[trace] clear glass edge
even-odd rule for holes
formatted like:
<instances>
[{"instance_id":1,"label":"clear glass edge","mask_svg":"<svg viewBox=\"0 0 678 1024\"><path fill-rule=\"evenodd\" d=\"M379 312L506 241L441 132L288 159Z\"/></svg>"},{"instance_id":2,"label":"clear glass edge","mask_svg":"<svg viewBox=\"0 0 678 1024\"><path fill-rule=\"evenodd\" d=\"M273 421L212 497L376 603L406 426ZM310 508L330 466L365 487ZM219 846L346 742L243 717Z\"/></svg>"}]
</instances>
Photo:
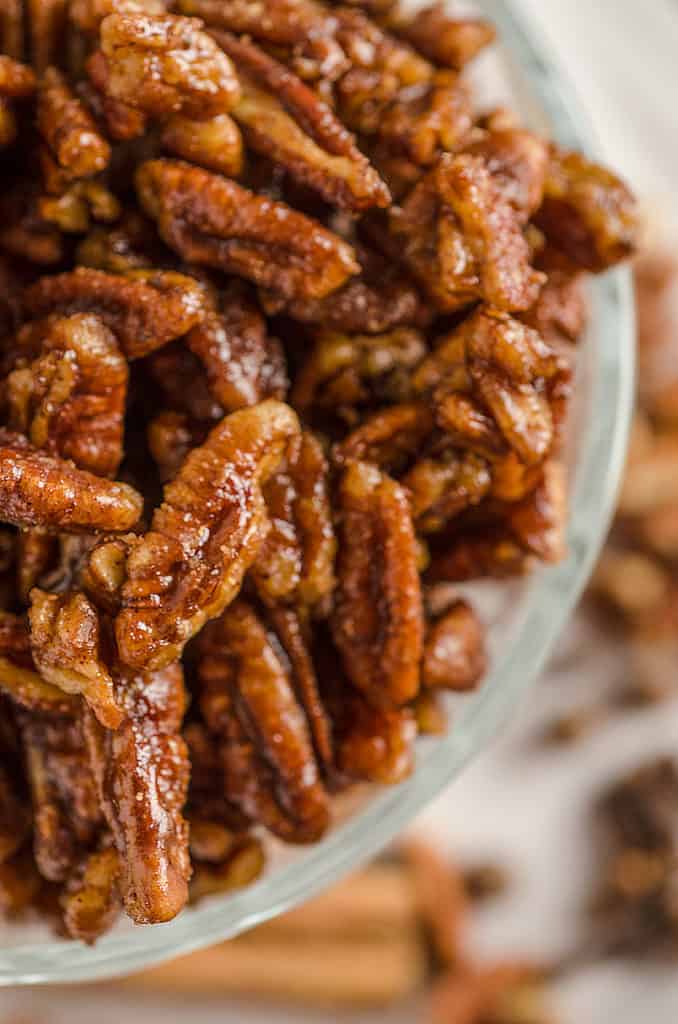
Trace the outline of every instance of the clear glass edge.
<instances>
[{"instance_id":1,"label":"clear glass edge","mask_svg":"<svg viewBox=\"0 0 678 1024\"><path fill-rule=\"evenodd\" d=\"M409 824L419 811L445 788L470 760L494 736L539 673L585 585L608 528L624 464L633 402L635 371L635 315L630 270L624 269L609 273L595 283L596 332L591 371L589 415L575 472L568 532L569 556L563 564L536 572L525 598L526 610L508 655L490 674L462 729L453 729L410 780L393 789L379 792L366 810L339 827L303 858L229 898L197 909L171 923L103 939L94 947L65 941L0 949L0 986L89 981L126 974L235 936L303 902L373 856ZM529 28L505 0L485 0L478 5L494 20L506 49L528 79L530 91L548 117L553 135L561 144L595 152L595 141L574 91L540 34Z\"/></svg>"}]
</instances>

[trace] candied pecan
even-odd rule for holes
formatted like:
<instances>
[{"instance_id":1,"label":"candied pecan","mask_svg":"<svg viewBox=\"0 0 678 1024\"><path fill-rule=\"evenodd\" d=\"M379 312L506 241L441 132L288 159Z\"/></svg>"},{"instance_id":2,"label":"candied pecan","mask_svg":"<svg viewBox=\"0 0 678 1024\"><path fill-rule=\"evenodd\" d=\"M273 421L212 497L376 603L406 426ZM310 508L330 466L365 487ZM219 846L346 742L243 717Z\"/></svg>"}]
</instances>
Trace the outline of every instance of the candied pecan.
<instances>
[{"instance_id":1,"label":"candied pecan","mask_svg":"<svg viewBox=\"0 0 678 1024\"><path fill-rule=\"evenodd\" d=\"M150 530L131 551L127 560L122 609L116 618L115 629L119 652L125 663L140 668L160 668L178 657L189 638L199 631L207 620L220 614L238 590L244 574L256 557L267 527L261 487L276 469L289 443L300 430L293 410L271 399L254 407L231 414L211 432L204 444L190 453L175 479L165 487L164 502L154 513Z\"/></svg>"},{"instance_id":2,"label":"candied pecan","mask_svg":"<svg viewBox=\"0 0 678 1024\"><path fill-rule=\"evenodd\" d=\"M78 717L22 712L19 719L33 810L33 837L35 858L42 876L53 881L63 881L69 876L82 852L96 837L102 824L99 804L91 773L88 769L80 723Z\"/></svg>"},{"instance_id":3,"label":"candied pecan","mask_svg":"<svg viewBox=\"0 0 678 1024\"><path fill-rule=\"evenodd\" d=\"M114 670L115 693L125 716L120 728L113 731L104 729L89 709L85 709L85 735L91 767L106 821L111 832L120 862L120 889L125 910L136 923L151 923L170 920L181 910L187 900L190 865L188 853L188 826L182 815L188 787L189 767L186 746L179 733L186 703L182 668L176 663L156 672L139 673L117 666Z\"/></svg>"},{"instance_id":4,"label":"candied pecan","mask_svg":"<svg viewBox=\"0 0 678 1024\"><path fill-rule=\"evenodd\" d=\"M0 53L16 59L21 59L24 55L24 27L23 22L24 0L5 0L0 12Z\"/></svg>"},{"instance_id":5,"label":"candied pecan","mask_svg":"<svg viewBox=\"0 0 678 1024\"><path fill-rule=\"evenodd\" d=\"M458 18L450 15L444 3L438 2L417 11L412 17L401 17L397 10L394 19L389 19L390 27L433 63L459 71L474 58L481 50L494 41L496 33L492 24L484 19L474 18Z\"/></svg>"},{"instance_id":6,"label":"candied pecan","mask_svg":"<svg viewBox=\"0 0 678 1024\"><path fill-rule=\"evenodd\" d=\"M319 299L337 289L359 269L350 246L317 222L286 205L255 194L237 184L196 167L169 160L154 160L142 164L137 173L137 189L142 206L157 222L161 237L187 261L242 275L258 284L279 292L286 298Z\"/></svg>"},{"instance_id":7,"label":"candied pecan","mask_svg":"<svg viewBox=\"0 0 678 1024\"><path fill-rule=\"evenodd\" d=\"M136 13L148 15L163 15L167 13L167 9L170 4L168 0L70 0L69 17L72 23L84 34L93 37L97 37L103 20L109 15L115 13Z\"/></svg>"},{"instance_id":8,"label":"candied pecan","mask_svg":"<svg viewBox=\"0 0 678 1024\"><path fill-rule=\"evenodd\" d=\"M91 313L99 317L114 334L127 357L131 359L139 358L185 333L202 318L205 299L204 289L194 278L168 271L140 270L123 277L88 268L78 268L74 271L42 278L27 289L24 295L24 309L29 316L37 318L52 314L67 316L77 313Z\"/></svg>"},{"instance_id":9,"label":"candied pecan","mask_svg":"<svg viewBox=\"0 0 678 1024\"><path fill-rule=\"evenodd\" d=\"M0 52L0 96L8 98L24 98L31 95L36 89L36 78L32 69Z\"/></svg>"},{"instance_id":10,"label":"candied pecan","mask_svg":"<svg viewBox=\"0 0 678 1024\"><path fill-rule=\"evenodd\" d=\"M396 255L406 264L441 311L452 312L480 299L501 310L524 310L533 305L545 277L530 266L528 247L514 211L480 157L443 154L437 163L414 188L399 207L391 208L389 220L390 239Z\"/></svg>"},{"instance_id":11,"label":"candied pecan","mask_svg":"<svg viewBox=\"0 0 678 1024\"><path fill-rule=\"evenodd\" d=\"M624 183L612 172L588 160L580 154L552 147L543 202L535 217L535 222L553 246L561 251L577 266L595 272L602 271L632 255L635 250L639 226L638 212L633 195Z\"/></svg>"},{"instance_id":12,"label":"candied pecan","mask_svg":"<svg viewBox=\"0 0 678 1024\"><path fill-rule=\"evenodd\" d=\"M567 388L570 377L569 365L535 331L509 316L481 306L456 329L439 341L432 354L420 364L413 377L414 390L420 393L433 392L438 423L454 443L473 449L491 459L509 448L513 450L527 467L538 464L548 455L554 445L559 418L561 389Z\"/></svg>"},{"instance_id":13,"label":"candied pecan","mask_svg":"<svg viewBox=\"0 0 678 1024\"><path fill-rule=\"evenodd\" d=\"M178 0L178 7L184 15L197 15L210 26L249 36L278 52L282 51L288 63L302 79L333 81L349 66L345 54L334 37L336 21L324 6L311 0L269 0L263 5L255 0Z\"/></svg>"},{"instance_id":14,"label":"candied pecan","mask_svg":"<svg viewBox=\"0 0 678 1024\"><path fill-rule=\"evenodd\" d=\"M47 682L35 671L31 655L30 636L25 618L3 611L0 615L0 690L10 697L13 703L30 711L52 713L56 715L66 715L74 713L77 707L76 701L57 687Z\"/></svg>"},{"instance_id":15,"label":"candied pecan","mask_svg":"<svg viewBox=\"0 0 678 1024\"><path fill-rule=\"evenodd\" d=\"M147 437L149 449L157 467L162 483L167 482L176 475L189 452L204 440L204 433L191 422L185 413L168 410L155 417L149 425Z\"/></svg>"},{"instance_id":16,"label":"candied pecan","mask_svg":"<svg viewBox=\"0 0 678 1024\"><path fill-rule=\"evenodd\" d=\"M114 274L125 274L129 271L147 268L162 262L162 256L159 252L160 245L154 237L152 225L140 214L135 211L126 211L119 222L109 227L95 226L86 237L79 242L76 253L76 262L81 265Z\"/></svg>"},{"instance_id":17,"label":"candied pecan","mask_svg":"<svg viewBox=\"0 0 678 1024\"><path fill-rule=\"evenodd\" d=\"M98 130L94 120L80 99L71 90L57 68L48 67L40 83L36 113L38 129L57 165L60 176L66 181L92 176L102 171L108 164L111 154L110 147Z\"/></svg>"},{"instance_id":18,"label":"candied pecan","mask_svg":"<svg viewBox=\"0 0 678 1024\"><path fill-rule=\"evenodd\" d=\"M577 342L583 334L588 320L588 304L583 285L583 275L562 270L552 270L547 272L547 279L534 305L527 311L520 315L520 319L538 332L547 344L556 345L561 342Z\"/></svg>"},{"instance_id":19,"label":"candied pecan","mask_svg":"<svg viewBox=\"0 0 678 1024\"><path fill-rule=\"evenodd\" d=\"M464 691L475 689L486 669L486 658L483 628L476 614L466 601L459 599L439 617L427 623L421 672L422 686Z\"/></svg>"},{"instance_id":20,"label":"candied pecan","mask_svg":"<svg viewBox=\"0 0 678 1024\"><path fill-rule=\"evenodd\" d=\"M262 297L263 310L270 315L282 312L293 319L306 323L318 325L326 329L352 334L378 334L403 325L424 325L429 317L425 302L414 285L402 272L395 262L387 260L376 250L359 245L357 253L362 269L360 275L350 280L342 287L324 299L297 299L287 302L274 292L263 292Z\"/></svg>"},{"instance_id":21,"label":"candied pecan","mask_svg":"<svg viewBox=\"0 0 678 1024\"><path fill-rule=\"evenodd\" d=\"M125 565L128 554L139 538L134 533L122 536L103 538L93 546L80 566L77 581L96 607L110 614L114 614L119 610L122 586L125 580Z\"/></svg>"},{"instance_id":22,"label":"candied pecan","mask_svg":"<svg viewBox=\"0 0 678 1024\"><path fill-rule=\"evenodd\" d=\"M405 43L384 31L360 11L343 8L336 9L335 16L337 21L336 38L350 62L350 68L336 84L337 107L342 120L354 131L369 135L379 132L382 118L394 100L407 88L425 85L432 79L434 68Z\"/></svg>"},{"instance_id":23,"label":"candied pecan","mask_svg":"<svg viewBox=\"0 0 678 1024\"><path fill-rule=\"evenodd\" d=\"M358 694L347 694L346 725L337 738L336 764L338 769L344 776L357 780L390 785L398 783L410 775L414 767L415 744L417 725L412 711L408 708L391 709L375 708Z\"/></svg>"},{"instance_id":24,"label":"candied pecan","mask_svg":"<svg viewBox=\"0 0 678 1024\"><path fill-rule=\"evenodd\" d=\"M131 11L106 16L100 27L101 54L103 61L102 77L95 83L110 98L155 119L182 112L188 117L203 120L230 110L239 95L239 84L230 59L202 29L202 21L170 15L154 15Z\"/></svg>"},{"instance_id":25,"label":"candied pecan","mask_svg":"<svg viewBox=\"0 0 678 1024\"><path fill-rule=\"evenodd\" d=\"M328 774L333 764L333 748L330 722L319 693L319 683L313 656L313 625L307 609L296 609L288 606L276 605L268 609L268 619L289 662L289 670L295 694L306 715L315 752L322 769Z\"/></svg>"},{"instance_id":26,"label":"candied pecan","mask_svg":"<svg viewBox=\"0 0 678 1024\"><path fill-rule=\"evenodd\" d=\"M335 446L333 454L336 461L343 463L353 459L373 463L381 468L393 471L402 469L422 447L433 430L434 425L432 413L424 403L408 403L388 407L371 415L339 444Z\"/></svg>"},{"instance_id":27,"label":"candied pecan","mask_svg":"<svg viewBox=\"0 0 678 1024\"><path fill-rule=\"evenodd\" d=\"M405 157L414 164L412 183L422 174L417 168L433 165L441 152L456 150L473 128L473 112L470 89L454 72L437 71L426 88L403 96L394 102L385 112L378 129L379 140L375 152L376 165L394 166L388 162L395 156Z\"/></svg>"},{"instance_id":28,"label":"candied pecan","mask_svg":"<svg viewBox=\"0 0 678 1024\"><path fill-rule=\"evenodd\" d=\"M88 104L105 123L108 134L116 141L128 141L137 139L143 136L147 129L147 117L143 112L108 95L109 66L102 52L97 50L87 59L88 82L78 84L80 93L87 98Z\"/></svg>"},{"instance_id":29,"label":"candied pecan","mask_svg":"<svg viewBox=\"0 0 678 1024\"><path fill-rule=\"evenodd\" d=\"M368 404L375 399L398 400L400 392L409 388L409 373L421 360L428 350L420 332L412 328L400 327L382 334L370 335L352 335L330 331L319 332L314 348L297 374L292 393L294 406L304 412L314 409L326 409L341 416L344 410L349 414L354 407Z\"/></svg>"},{"instance_id":30,"label":"candied pecan","mask_svg":"<svg viewBox=\"0 0 678 1024\"><path fill-rule=\"evenodd\" d=\"M190 901L193 905L208 896L226 893L253 883L262 874L265 864L265 855L261 841L254 836L245 835L241 837L219 863L207 863L197 862L190 886Z\"/></svg>"},{"instance_id":31,"label":"candied pecan","mask_svg":"<svg viewBox=\"0 0 678 1024\"><path fill-rule=\"evenodd\" d=\"M128 366L113 335L95 315L78 314L64 319L53 318L29 325L20 331L15 341L16 367L6 381L10 428L24 433L34 446L49 454L72 460L80 468L104 476L113 476L118 471L123 452L123 429L128 376Z\"/></svg>"},{"instance_id":32,"label":"candied pecan","mask_svg":"<svg viewBox=\"0 0 678 1024\"><path fill-rule=\"evenodd\" d=\"M85 855L69 877L60 895L60 902L65 932L69 937L92 944L113 925L119 911L119 902L117 890L117 881L120 869L118 854L112 846L104 844L101 848Z\"/></svg>"},{"instance_id":33,"label":"candied pecan","mask_svg":"<svg viewBox=\"0 0 678 1024\"><path fill-rule=\"evenodd\" d=\"M353 137L316 93L285 67L246 40L240 40L227 33L215 32L215 39L236 63L241 84L241 96L232 109L232 115L243 128L248 145L286 169L303 184L318 191L326 201L342 208L360 211L373 206L384 207L391 201L388 189L363 153L357 147Z\"/></svg>"},{"instance_id":34,"label":"candied pecan","mask_svg":"<svg viewBox=\"0 0 678 1024\"><path fill-rule=\"evenodd\" d=\"M248 816L263 823L276 834L299 841L313 841L321 835L328 823L328 800L320 779L307 722L295 696L288 674L255 610L239 599L202 633L199 642L200 655L201 709L211 730L224 736L225 746L223 752L228 798L239 804ZM263 766L249 786L243 781L240 789L231 789L228 784L235 779L231 757L238 757L239 747L248 748L248 761ZM242 737L231 752L229 739L238 735L238 726ZM265 799L257 799L265 791Z\"/></svg>"},{"instance_id":35,"label":"candied pecan","mask_svg":"<svg viewBox=\"0 0 678 1024\"><path fill-rule=\"evenodd\" d=\"M88 532L99 530L124 531L135 525L141 515L143 503L141 496L129 485L107 480L75 467L72 463L36 450L20 435L1 429L0 434L0 520L24 527L37 526L57 531Z\"/></svg>"},{"instance_id":36,"label":"candied pecan","mask_svg":"<svg viewBox=\"0 0 678 1024\"><path fill-rule=\"evenodd\" d=\"M172 115L163 126L161 136L161 144L164 149L188 161L230 177L237 177L243 172L244 158L242 136L236 123L227 113L216 115L208 120L200 120L179 114Z\"/></svg>"},{"instance_id":37,"label":"candied pecan","mask_svg":"<svg viewBox=\"0 0 678 1024\"><path fill-rule=\"evenodd\" d=\"M103 726L115 730L122 722L122 712L116 701L112 678L107 668L102 649L104 640L97 612L84 593L74 591L56 595L34 588L31 594L31 607L29 613L31 636L31 646L34 662L44 680L71 694L81 694Z\"/></svg>"},{"instance_id":38,"label":"candied pecan","mask_svg":"<svg viewBox=\"0 0 678 1024\"><path fill-rule=\"evenodd\" d=\"M549 151L546 142L529 132L515 129L489 131L464 147L464 152L483 159L486 167L505 199L512 206L521 224L526 223L540 206L542 202L549 163Z\"/></svg>"},{"instance_id":39,"label":"candied pecan","mask_svg":"<svg viewBox=\"0 0 678 1024\"><path fill-rule=\"evenodd\" d=\"M78 234L90 230L92 220L106 223L110 223L116 220L121 213L119 202L112 192L99 181L89 180L75 181L59 196L44 196L39 198L38 203L39 216L46 222L54 224L64 233Z\"/></svg>"},{"instance_id":40,"label":"candied pecan","mask_svg":"<svg viewBox=\"0 0 678 1024\"><path fill-rule=\"evenodd\" d=\"M487 461L473 452L463 452L453 449L448 449L437 455L422 456L400 480L409 495L411 513L417 529L424 533L434 532L442 528L446 522L463 510L478 504L489 492L492 485L492 473Z\"/></svg>"},{"instance_id":41,"label":"candied pecan","mask_svg":"<svg viewBox=\"0 0 678 1024\"><path fill-rule=\"evenodd\" d=\"M234 284L220 295L218 313L210 314L187 334L186 344L205 367L210 390L225 412L232 412L268 398L285 399L288 386L284 353L278 340L269 335L266 322L255 302L244 288Z\"/></svg>"},{"instance_id":42,"label":"candied pecan","mask_svg":"<svg viewBox=\"0 0 678 1024\"><path fill-rule=\"evenodd\" d=\"M449 541L444 540L435 547L425 579L430 582L447 581L451 582L473 580L486 577L503 579L525 574L530 566L529 558L524 549L507 530L495 526L464 530Z\"/></svg>"},{"instance_id":43,"label":"candied pecan","mask_svg":"<svg viewBox=\"0 0 678 1024\"><path fill-rule=\"evenodd\" d=\"M58 63L64 51L68 14L68 0L26 0L26 14L32 66L41 74L49 65Z\"/></svg>"},{"instance_id":44,"label":"candied pecan","mask_svg":"<svg viewBox=\"0 0 678 1024\"><path fill-rule=\"evenodd\" d=\"M186 346L184 338L154 351L144 362L162 397L162 404L167 410L186 414L185 424L198 443L203 440L211 425L223 418L224 410L214 396L210 388L207 374L199 359ZM207 312L208 328L212 320L212 314Z\"/></svg>"},{"instance_id":45,"label":"candied pecan","mask_svg":"<svg viewBox=\"0 0 678 1024\"><path fill-rule=\"evenodd\" d=\"M566 478L564 464L555 460L548 460L543 467L543 478L537 487L521 501L511 504L507 508L507 523L513 535L525 550L545 562L556 563L562 560L566 552L565 532L567 511Z\"/></svg>"},{"instance_id":46,"label":"candied pecan","mask_svg":"<svg viewBox=\"0 0 678 1024\"><path fill-rule=\"evenodd\" d=\"M336 547L328 491L328 466L320 443L312 433L305 431L292 439L285 461L263 486L263 494L271 527L259 551L251 572L260 597L268 604L287 603L312 607L330 594L334 586L333 564Z\"/></svg>"},{"instance_id":47,"label":"candied pecan","mask_svg":"<svg viewBox=\"0 0 678 1024\"><path fill-rule=\"evenodd\" d=\"M415 539L405 490L375 467L362 462L351 462L343 473L338 490L339 530L338 581L332 622L335 641L341 653L350 681L376 706L402 705L415 696L419 687L419 667L423 638L423 615Z\"/></svg>"}]
</instances>

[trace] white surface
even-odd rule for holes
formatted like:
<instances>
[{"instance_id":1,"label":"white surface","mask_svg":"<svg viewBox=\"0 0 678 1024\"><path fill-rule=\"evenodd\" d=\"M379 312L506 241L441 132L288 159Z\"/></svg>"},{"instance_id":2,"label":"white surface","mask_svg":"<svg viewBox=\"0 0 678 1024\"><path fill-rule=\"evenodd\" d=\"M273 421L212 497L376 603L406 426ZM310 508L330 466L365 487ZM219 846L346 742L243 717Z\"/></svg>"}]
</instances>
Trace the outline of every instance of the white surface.
<instances>
[{"instance_id":1,"label":"white surface","mask_svg":"<svg viewBox=\"0 0 678 1024\"><path fill-rule=\"evenodd\" d=\"M632 765L650 752L678 752L678 706L621 717L569 753L537 751L535 739L556 708L577 707L624 668L623 652L607 649L590 652L574 672L550 672L495 749L478 759L462 779L424 815L420 826L435 834L443 845L468 859L500 857L515 868L516 880L512 896L481 916L474 937L479 952L544 954L573 948L577 941L577 927L590 876L589 796L626 765ZM519 0L551 37L579 90L610 162L622 168L663 227L678 227L678 8L674 0ZM555 994L564 1024L675 1024L678 1019L678 971L607 966L591 968L562 983ZM195 1024L299 1024L302 1015L218 1004L154 1006L126 1001L49 993L0 993L1 1010L29 1012L51 1024L120 1024L188 1022ZM307 1023L410 1024L420 1015L413 1006L384 1014L339 1015L324 1013L302 1017ZM587 628L579 626L564 642L569 653L589 648Z\"/></svg>"}]
</instances>

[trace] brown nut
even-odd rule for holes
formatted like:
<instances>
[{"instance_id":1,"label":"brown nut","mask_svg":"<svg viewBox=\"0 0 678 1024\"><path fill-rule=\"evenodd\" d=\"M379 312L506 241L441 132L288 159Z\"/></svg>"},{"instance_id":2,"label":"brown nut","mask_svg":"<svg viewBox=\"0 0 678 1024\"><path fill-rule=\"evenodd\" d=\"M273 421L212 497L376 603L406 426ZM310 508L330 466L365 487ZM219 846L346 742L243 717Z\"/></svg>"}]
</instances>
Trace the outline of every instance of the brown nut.
<instances>
[{"instance_id":1,"label":"brown nut","mask_svg":"<svg viewBox=\"0 0 678 1024\"><path fill-rule=\"evenodd\" d=\"M188 788L189 766L186 746L179 733L186 702L181 665L173 664L155 673L139 673L118 667L115 671L116 696L124 712L124 721L116 731L105 730L87 708L84 715L85 735L91 772L95 778L101 806L119 856L121 897L126 911L137 924L171 920L187 901L190 864L188 852L188 826L182 814Z\"/></svg>"},{"instance_id":2,"label":"brown nut","mask_svg":"<svg viewBox=\"0 0 678 1024\"><path fill-rule=\"evenodd\" d=\"M152 15L125 11L107 16L100 26L101 53L105 62L104 93L115 101L131 107L155 119L178 113L197 119L206 119L229 111L239 96L239 84L230 59L202 29L202 21L169 15Z\"/></svg>"},{"instance_id":3,"label":"brown nut","mask_svg":"<svg viewBox=\"0 0 678 1024\"><path fill-rule=\"evenodd\" d=\"M405 490L375 467L365 463L351 462L343 473L338 490L338 507L340 516L335 607L332 618L333 635L351 682L377 707L391 707L404 704L415 696L419 688L419 665L423 641L423 617L415 538Z\"/></svg>"},{"instance_id":4,"label":"brown nut","mask_svg":"<svg viewBox=\"0 0 678 1024\"><path fill-rule=\"evenodd\" d=\"M108 164L111 156L110 147L99 131L94 120L81 100L71 91L61 73L55 67L48 67L40 83L36 115L38 130L58 168L58 172L65 182L94 175L104 170Z\"/></svg>"},{"instance_id":5,"label":"brown nut","mask_svg":"<svg viewBox=\"0 0 678 1024\"><path fill-rule=\"evenodd\" d=\"M328 468L319 440L306 430L292 440L286 460L263 486L263 494L271 527L253 565L251 573L259 595L265 603L274 605L279 603L313 607L329 595L334 587L334 559L336 548L329 497Z\"/></svg>"},{"instance_id":6,"label":"brown nut","mask_svg":"<svg viewBox=\"0 0 678 1024\"><path fill-rule=\"evenodd\" d=\"M176 161L156 160L142 164L137 173L137 190L141 204L147 213L156 220L161 237L187 261L237 274L265 287L278 291L287 298L315 299L324 297L338 288L359 269L350 246L316 222L286 205L258 196L234 182Z\"/></svg>"},{"instance_id":7,"label":"brown nut","mask_svg":"<svg viewBox=\"0 0 678 1024\"><path fill-rule=\"evenodd\" d=\"M389 227L394 252L408 267L442 312L453 312L479 299L501 310L525 310L534 304L545 277L529 265L529 251L514 210L493 178L484 159L475 156L443 154L438 162L412 190L399 207L390 210Z\"/></svg>"},{"instance_id":8,"label":"brown nut","mask_svg":"<svg viewBox=\"0 0 678 1024\"><path fill-rule=\"evenodd\" d=\"M51 530L74 532L111 531L124 531L133 527L141 515L143 504L142 496L127 484L110 481L77 468L71 463L36 450L20 435L0 429L0 520L22 527L41 527Z\"/></svg>"},{"instance_id":9,"label":"brown nut","mask_svg":"<svg viewBox=\"0 0 678 1024\"><path fill-rule=\"evenodd\" d=\"M397 13L394 19L394 28L397 33L408 41L412 46L435 64L461 71L480 51L494 41L496 33L492 24L488 21L478 18L458 18L448 14L445 3L437 2L416 12L412 17L399 18Z\"/></svg>"},{"instance_id":10,"label":"brown nut","mask_svg":"<svg viewBox=\"0 0 678 1024\"><path fill-rule=\"evenodd\" d=\"M33 588L29 616L31 635L31 649L36 667L45 681L70 694L83 696L102 725L114 730L122 723L123 713L115 697L113 680L106 664L102 649L103 639L98 613L85 594L75 591L62 594L52 594Z\"/></svg>"},{"instance_id":11,"label":"brown nut","mask_svg":"<svg viewBox=\"0 0 678 1024\"><path fill-rule=\"evenodd\" d=\"M185 333L201 319L206 299L204 290L194 278L168 271L133 271L126 278L87 268L79 268L74 271L42 278L27 289L24 295L24 308L29 317L38 318L53 314L68 316L78 313L90 313L98 316L113 333L127 357L133 359L142 357Z\"/></svg>"},{"instance_id":12,"label":"brown nut","mask_svg":"<svg viewBox=\"0 0 678 1024\"><path fill-rule=\"evenodd\" d=\"M232 412L268 398L285 399L288 385L284 353L278 340L268 334L267 324L258 307L245 288L233 285L220 296L218 313L210 314L187 334L186 344L204 366L210 390L225 412Z\"/></svg>"},{"instance_id":13,"label":"brown nut","mask_svg":"<svg viewBox=\"0 0 678 1024\"><path fill-rule=\"evenodd\" d=\"M359 211L375 206L384 207L391 201L388 189L366 157L358 148L353 137L318 95L289 70L251 43L226 33L216 32L214 37L236 64L241 83L241 94L231 114L243 129L248 145L286 169L302 183L318 191L326 201L339 207Z\"/></svg>"},{"instance_id":14,"label":"brown nut","mask_svg":"<svg viewBox=\"0 0 678 1024\"><path fill-rule=\"evenodd\" d=\"M199 674L202 686L201 708L211 731L222 735L226 747L223 751L227 787L226 796L241 807L247 815L285 838L301 841L312 841L321 835L328 823L327 795L321 783L307 722L295 696L288 674L270 642L264 626L250 605L239 599L216 621L208 626L200 638ZM236 738L238 722L243 735L239 745L241 755L251 758L257 780L236 786L235 751L228 751L229 739Z\"/></svg>"},{"instance_id":15,"label":"brown nut","mask_svg":"<svg viewBox=\"0 0 678 1024\"><path fill-rule=\"evenodd\" d=\"M117 889L117 882L120 870L119 858L115 849L109 845L104 846L84 856L67 881L60 895L60 901L65 931L69 937L91 944L111 928L119 912L120 907Z\"/></svg>"},{"instance_id":16,"label":"brown nut","mask_svg":"<svg viewBox=\"0 0 678 1024\"><path fill-rule=\"evenodd\" d=\"M6 381L10 427L25 434L35 447L65 459L71 459L79 467L102 476L115 476L123 455L124 418L128 378L128 366L113 335L95 315L80 314L65 318L54 318L29 325L19 332L14 346L16 367Z\"/></svg>"},{"instance_id":17,"label":"brown nut","mask_svg":"<svg viewBox=\"0 0 678 1024\"><path fill-rule=\"evenodd\" d=\"M602 271L632 255L635 250L639 227L638 210L632 193L616 175L579 154L552 147L543 203L536 215L535 222L553 246L561 251L577 266L595 272Z\"/></svg>"},{"instance_id":18,"label":"brown nut","mask_svg":"<svg viewBox=\"0 0 678 1024\"><path fill-rule=\"evenodd\" d=\"M298 420L290 408L272 400L233 414L212 430L204 444L190 453L174 480L165 487L163 504L154 512L150 530L128 554L121 609L116 619L115 630L120 656L126 664L139 668L160 668L179 657L186 642L199 631L208 619L218 616L238 592L244 573L255 559L267 527L261 487L277 467L287 447L299 430Z\"/></svg>"},{"instance_id":19,"label":"brown nut","mask_svg":"<svg viewBox=\"0 0 678 1024\"><path fill-rule=\"evenodd\" d=\"M467 602L460 599L439 617L427 624L422 665L422 686L432 688L441 688L462 691L472 690L477 686L485 671L486 659L483 628L476 614Z\"/></svg>"}]
</instances>

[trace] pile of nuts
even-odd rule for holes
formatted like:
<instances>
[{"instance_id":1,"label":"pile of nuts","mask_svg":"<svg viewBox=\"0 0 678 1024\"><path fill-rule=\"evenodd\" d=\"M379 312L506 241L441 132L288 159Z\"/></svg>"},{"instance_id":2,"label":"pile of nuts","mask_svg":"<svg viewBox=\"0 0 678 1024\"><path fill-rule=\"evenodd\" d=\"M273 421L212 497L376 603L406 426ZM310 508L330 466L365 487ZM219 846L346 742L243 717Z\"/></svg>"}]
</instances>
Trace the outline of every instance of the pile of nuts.
<instances>
[{"instance_id":1,"label":"pile of nuts","mask_svg":"<svg viewBox=\"0 0 678 1024\"><path fill-rule=\"evenodd\" d=\"M632 254L636 229L634 198L614 174L527 132L509 110L476 112L462 68L494 35L485 21L449 17L439 5L409 16L388 0L340 5L307 0L227 0L15 0L0 11L0 321L2 336L0 701L0 905L12 916L37 905L68 935L93 942L123 909L138 924L171 920L193 892L223 891L254 878L263 865L259 825L290 843L316 841L329 825L332 794L357 781L396 783L411 771L417 732L440 727L439 692L475 688L485 669L483 630L473 610L448 584L484 577L507 577L562 557L566 498L559 442L571 386L571 351L586 322L583 280Z\"/></svg>"}]
</instances>

